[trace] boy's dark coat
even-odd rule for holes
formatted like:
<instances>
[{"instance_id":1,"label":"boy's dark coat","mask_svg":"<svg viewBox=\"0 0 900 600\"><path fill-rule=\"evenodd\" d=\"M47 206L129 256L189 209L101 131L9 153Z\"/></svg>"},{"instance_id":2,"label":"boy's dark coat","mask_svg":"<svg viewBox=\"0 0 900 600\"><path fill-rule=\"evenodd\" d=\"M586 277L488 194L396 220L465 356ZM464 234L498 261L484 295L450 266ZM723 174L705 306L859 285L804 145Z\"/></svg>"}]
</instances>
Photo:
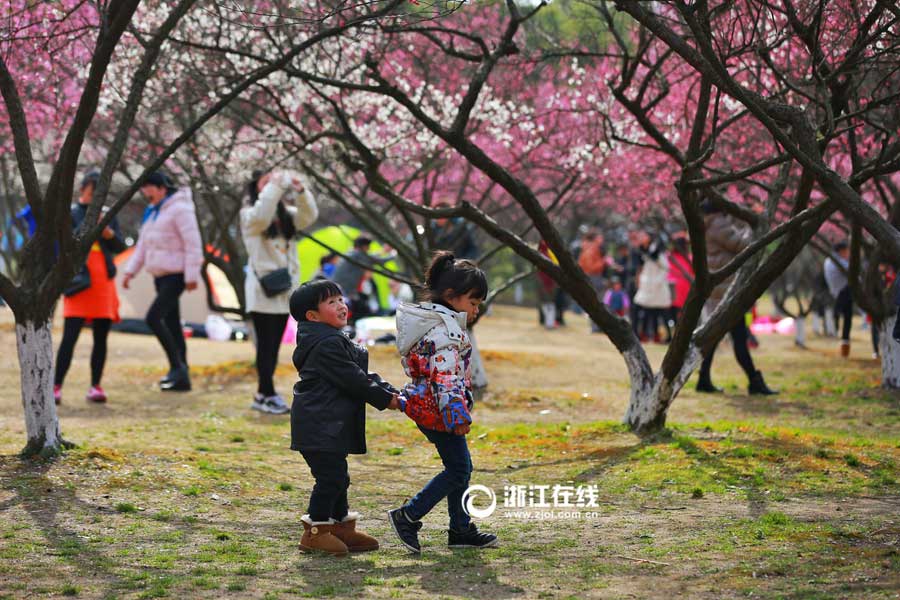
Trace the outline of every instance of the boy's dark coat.
<instances>
[{"instance_id":1,"label":"boy's dark coat","mask_svg":"<svg viewBox=\"0 0 900 600\"><path fill-rule=\"evenodd\" d=\"M368 351L353 343L337 329L323 323L302 322L298 325L297 346L292 356L301 380L294 385L294 398L291 413L291 449L301 451L318 451L348 454L364 454L366 450L365 429L365 402L380 410L387 408L396 390L375 374L368 374Z\"/></svg>"}]
</instances>

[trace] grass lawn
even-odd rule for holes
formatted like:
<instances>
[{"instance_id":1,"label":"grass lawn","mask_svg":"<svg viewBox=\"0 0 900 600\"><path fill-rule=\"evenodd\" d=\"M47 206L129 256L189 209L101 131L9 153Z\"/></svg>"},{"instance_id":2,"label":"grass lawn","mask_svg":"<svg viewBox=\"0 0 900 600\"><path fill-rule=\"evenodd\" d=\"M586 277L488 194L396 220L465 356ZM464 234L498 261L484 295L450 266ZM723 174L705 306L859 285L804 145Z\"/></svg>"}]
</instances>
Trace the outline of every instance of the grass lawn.
<instances>
[{"instance_id":1,"label":"grass lawn","mask_svg":"<svg viewBox=\"0 0 900 600\"><path fill-rule=\"evenodd\" d=\"M766 335L753 355L770 385L783 391L773 398L747 397L744 378L724 343L712 371L723 395L698 395L689 386L672 405L667 432L647 441L637 438L619 424L629 398L624 363L604 336L589 334L587 323L572 314L568 328L550 332L538 329L534 310L499 308L476 328L492 384L477 408L469 441L475 465L473 481L495 490L499 508L478 525L499 535L501 547L484 551L450 551L446 546L446 512L443 503L424 520L422 556L410 556L393 537L384 512L402 503L440 469L436 453L406 416L369 409L369 454L350 458L351 509L362 513L361 527L382 540L381 551L338 559L302 555L296 550L312 478L302 458L289 450L289 420L249 410L254 384L250 344L188 341L195 391L181 395L160 395L154 383L164 373L162 352L150 337L113 334L104 382L111 401L102 407L85 403L91 335L82 335L59 409L64 435L79 446L50 463L21 460L16 454L25 442L12 323L8 311L0 312L0 343L9 349L0 371L0 501L0 598L72 597L85 598L570 598L900 598L900 396L878 388L879 367L871 358L866 332L857 331L851 358L843 361L833 340L814 339L809 350L795 349L790 339ZM556 485L597 489L596 502L578 517L540 518L542 511L504 506L504 487ZM374 347L371 367L393 383L403 379L395 349ZM286 346L276 382L285 395L295 379ZM647 348L658 366L663 347Z\"/></svg>"}]
</instances>

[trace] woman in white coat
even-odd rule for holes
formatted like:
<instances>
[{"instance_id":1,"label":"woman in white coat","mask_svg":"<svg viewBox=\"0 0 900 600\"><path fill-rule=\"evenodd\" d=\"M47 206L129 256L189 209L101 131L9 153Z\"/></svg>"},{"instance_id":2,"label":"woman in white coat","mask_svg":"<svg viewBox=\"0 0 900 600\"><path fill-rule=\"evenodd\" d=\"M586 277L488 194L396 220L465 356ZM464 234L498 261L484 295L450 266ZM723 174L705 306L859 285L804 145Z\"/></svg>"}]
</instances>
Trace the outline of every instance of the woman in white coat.
<instances>
[{"instance_id":1,"label":"woman in white coat","mask_svg":"<svg viewBox=\"0 0 900 600\"><path fill-rule=\"evenodd\" d=\"M299 266L296 238L297 230L314 223L318 216L318 209L308 187L298 173L290 171L263 172L257 170L248 184L249 204L240 211L241 232L248 256L245 284L246 311L253 323L256 337L256 364L258 375L258 388L253 398L252 408L266 413L279 414L290 413L290 408L275 390L273 376L278 360L279 349L289 314L289 301L291 290L299 281Z\"/></svg>"},{"instance_id":2,"label":"woman in white coat","mask_svg":"<svg viewBox=\"0 0 900 600\"><path fill-rule=\"evenodd\" d=\"M658 328L661 320L667 331L667 342L671 335L667 321L667 315L672 303L672 294L668 279L669 268L667 255L660 240L654 240L643 252L643 262L638 279L638 290L633 300L638 305L644 309L644 316L645 320L642 335L646 340L651 338L656 342L660 342Z\"/></svg>"}]
</instances>

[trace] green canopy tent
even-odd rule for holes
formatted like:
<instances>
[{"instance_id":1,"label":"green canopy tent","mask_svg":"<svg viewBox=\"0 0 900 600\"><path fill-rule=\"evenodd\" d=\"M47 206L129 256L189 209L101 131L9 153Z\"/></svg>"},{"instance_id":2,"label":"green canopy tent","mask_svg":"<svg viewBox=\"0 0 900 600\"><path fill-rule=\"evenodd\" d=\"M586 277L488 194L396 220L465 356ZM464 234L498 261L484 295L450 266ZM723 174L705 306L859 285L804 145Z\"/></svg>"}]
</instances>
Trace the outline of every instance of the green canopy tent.
<instances>
[{"instance_id":1,"label":"green canopy tent","mask_svg":"<svg viewBox=\"0 0 900 600\"><path fill-rule=\"evenodd\" d=\"M359 229L345 225L336 225L322 228L312 233L311 236L337 251L346 254L352 250L353 242L361 233ZM308 237L303 237L298 244L298 252L300 264L300 283L309 281L319 269L321 258L329 254L329 250ZM389 307L388 299L390 292L390 280L381 274L373 274L373 280L377 288L379 296L379 303L383 309ZM382 246L373 240L370 252L377 255L382 253ZM386 270L398 271L398 266L392 260L385 265Z\"/></svg>"}]
</instances>

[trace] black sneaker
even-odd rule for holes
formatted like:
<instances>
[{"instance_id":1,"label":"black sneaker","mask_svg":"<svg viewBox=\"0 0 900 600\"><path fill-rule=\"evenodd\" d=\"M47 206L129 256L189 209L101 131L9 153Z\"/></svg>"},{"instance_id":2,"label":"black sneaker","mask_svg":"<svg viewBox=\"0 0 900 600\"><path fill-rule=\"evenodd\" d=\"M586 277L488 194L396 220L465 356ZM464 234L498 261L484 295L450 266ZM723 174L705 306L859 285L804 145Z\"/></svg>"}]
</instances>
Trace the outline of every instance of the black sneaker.
<instances>
[{"instance_id":1,"label":"black sneaker","mask_svg":"<svg viewBox=\"0 0 900 600\"><path fill-rule=\"evenodd\" d=\"M495 547L498 543L498 539L496 535L478 531L474 523L470 523L468 529L461 532L454 531L453 529L448 529L448 544L449 548L484 548Z\"/></svg>"},{"instance_id":2,"label":"black sneaker","mask_svg":"<svg viewBox=\"0 0 900 600\"><path fill-rule=\"evenodd\" d=\"M418 539L418 532L422 526L422 521L413 521L408 518L401 507L387 512L393 529L403 544L412 552L417 553L421 553L421 548Z\"/></svg>"}]
</instances>

